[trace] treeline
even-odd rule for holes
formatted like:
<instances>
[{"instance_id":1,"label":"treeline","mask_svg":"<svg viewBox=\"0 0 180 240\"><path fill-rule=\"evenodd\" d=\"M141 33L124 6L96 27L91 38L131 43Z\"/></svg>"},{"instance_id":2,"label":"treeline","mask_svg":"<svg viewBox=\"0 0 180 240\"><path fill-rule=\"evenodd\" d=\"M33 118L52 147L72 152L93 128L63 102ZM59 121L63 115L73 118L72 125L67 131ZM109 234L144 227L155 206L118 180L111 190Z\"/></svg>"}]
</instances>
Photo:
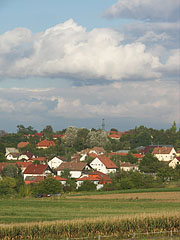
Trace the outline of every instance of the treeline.
<instances>
[{"instance_id":1,"label":"treeline","mask_svg":"<svg viewBox=\"0 0 180 240\"><path fill-rule=\"evenodd\" d=\"M93 129L70 127L69 128L54 132L52 127L49 125L47 126L40 132L44 134L40 139L38 136L31 136L38 131L30 126L26 128L22 125L17 125L17 133L3 134L0 138L0 160L5 160L4 156L5 152L5 147L17 147L17 144L22 141L27 141L31 143L21 150L24 151L29 151L33 153L38 156L44 156L51 157L59 155L64 156L68 159L70 159L72 154L87 148L91 148L95 146L99 147L103 147L107 152L115 152L121 150L129 150L134 153L138 151L136 148L140 146L155 145L172 145L176 150L180 150L180 130L177 131L176 124L174 121L171 128L166 130L162 129L158 130L151 128L147 128L144 126L137 127L128 131L128 133L122 135L120 139L116 140L109 138L108 133L100 129ZM53 134L58 134L65 135L65 138L59 138L55 140L56 144L54 147L50 147L44 150L36 148L36 144L41 140L45 139L49 140L53 140ZM29 138L24 136L29 134ZM116 129L112 129L110 130L119 131Z\"/></svg>"}]
</instances>

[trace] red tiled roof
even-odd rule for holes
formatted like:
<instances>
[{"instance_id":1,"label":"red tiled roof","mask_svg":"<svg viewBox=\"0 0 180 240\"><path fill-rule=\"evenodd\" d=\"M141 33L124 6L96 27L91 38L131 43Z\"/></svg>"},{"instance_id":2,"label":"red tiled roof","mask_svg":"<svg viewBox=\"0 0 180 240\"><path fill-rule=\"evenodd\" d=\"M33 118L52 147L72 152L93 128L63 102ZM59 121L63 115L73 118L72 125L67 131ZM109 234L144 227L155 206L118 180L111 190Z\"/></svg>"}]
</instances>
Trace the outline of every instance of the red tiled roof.
<instances>
[{"instance_id":1,"label":"red tiled roof","mask_svg":"<svg viewBox=\"0 0 180 240\"><path fill-rule=\"evenodd\" d=\"M54 176L56 177L51 177L59 181L66 181L68 180L59 176Z\"/></svg>"},{"instance_id":2,"label":"red tiled roof","mask_svg":"<svg viewBox=\"0 0 180 240\"><path fill-rule=\"evenodd\" d=\"M174 148L170 147L158 147L154 148L154 149L152 153L153 154L169 154L172 150Z\"/></svg>"},{"instance_id":3,"label":"red tiled roof","mask_svg":"<svg viewBox=\"0 0 180 240\"><path fill-rule=\"evenodd\" d=\"M117 169L118 168L115 163L111 161L109 157L103 156L97 156L97 158L107 167L105 168L112 169L116 168Z\"/></svg>"},{"instance_id":4,"label":"red tiled roof","mask_svg":"<svg viewBox=\"0 0 180 240\"><path fill-rule=\"evenodd\" d=\"M43 137L44 135L44 133L35 133L34 135L39 137Z\"/></svg>"},{"instance_id":5,"label":"red tiled roof","mask_svg":"<svg viewBox=\"0 0 180 240\"><path fill-rule=\"evenodd\" d=\"M26 147L29 143L30 142L19 142L17 146L17 148L22 148Z\"/></svg>"},{"instance_id":6,"label":"red tiled roof","mask_svg":"<svg viewBox=\"0 0 180 240\"><path fill-rule=\"evenodd\" d=\"M127 153L117 153L113 152L108 154L111 156L114 155L127 156ZM135 154L131 153L134 157L138 158L142 158L145 156L142 154Z\"/></svg>"},{"instance_id":7,"label":"red tiled roof","mask_svg":"<svg viewBox=\"0 0 180 240\"><path fill-rule=\"evenodd\" d=\"M55 142L54 141L50 141L45 139L45 140L42 141L37 144L37 147L46 147L55 146Z\"/></svg>"},{"instance_id":8,"label":"red tiled roof","mask_svg":"<svg viewBox=\"0 0 180 240\"><path fill-rule=\"evenodd\" d=\"M24 172L24 174L43 174L44 172L48 167L48 165L36 164L38 165L32 164L28 166Z\"/></svg>"},{"instance_id":9,"label":"red tiled roof","mask_svg":"<svg viewBox=\"0 0 180 240\"><path fill-rule=\"evenodd\" d=\"M31 164L33 163L29 162L16 162L16 165L19 167L26 167L30 165Z\"/></svg>"}]
</instances>

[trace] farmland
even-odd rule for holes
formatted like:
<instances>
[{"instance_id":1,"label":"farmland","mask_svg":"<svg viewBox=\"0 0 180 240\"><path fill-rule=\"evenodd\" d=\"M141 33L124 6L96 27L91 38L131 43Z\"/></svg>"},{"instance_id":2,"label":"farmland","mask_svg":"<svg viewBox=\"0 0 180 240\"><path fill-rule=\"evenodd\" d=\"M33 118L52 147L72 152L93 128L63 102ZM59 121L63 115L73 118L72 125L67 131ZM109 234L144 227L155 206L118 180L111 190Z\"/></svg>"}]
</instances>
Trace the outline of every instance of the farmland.
<instances>
[{"instance_id":1,"label":"farmland","mask_svg":"<svg viewBox=\"0 0 180 240\"><path fill-rule=\"evenodd\" d=\"M118 234L119 228L121 226L123 234L129 232L137 231L141 232L152 231L158 231L175 230L179 229L180 211L180 192L172 192L122 193L89 195L67 195L62 198L45 198L37 199L33 198L19 199L0 199L0 232L6 236L6 230L7 232L7 236L13 236L27 234L31 235L35 231L42 236L45 231L50 235L52 231L57 234L53 237L62 236L80 236L82 229L82 227L86 229L86 234L91 235L99 233L106 234ZM38 234L36 238L40 237Z\"/></svg>"}]
</instances>

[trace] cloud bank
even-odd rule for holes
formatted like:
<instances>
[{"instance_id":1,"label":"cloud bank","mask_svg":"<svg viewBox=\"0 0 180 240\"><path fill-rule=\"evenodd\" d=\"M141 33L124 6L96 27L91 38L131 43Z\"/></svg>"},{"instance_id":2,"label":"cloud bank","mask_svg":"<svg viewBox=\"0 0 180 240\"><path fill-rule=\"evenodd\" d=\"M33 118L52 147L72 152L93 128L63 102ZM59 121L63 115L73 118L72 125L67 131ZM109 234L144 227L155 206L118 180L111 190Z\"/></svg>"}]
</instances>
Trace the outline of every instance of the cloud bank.
<instances>
[{"instance_id":1,"label":"cloud bank","mask_svg":"<svg viewBox=\"0 0 180 240\"><path fill-rule=\"evenodd\" d=\"M77 79L83 83L87 81L102 79L109 81L130 80L155 79L160 78L163 74L158 70L164 68L158 56L154 55L146 49L146 45L143 43L144 39L149 37L149 35L135 42L124 44L124 35L115 30L103 28L99 29L94 29L88 33L82 26L79 26L71 19L63 23L48 29L44 32L33 34L29 29L23 28L18 28L0 35L0 78L5 78L10 77L15 78L38 77L48 77L73 79ZM155 38L164 39L169 38L165 34L158 36L154 36L152 32L149 34Z\"/></svg>"},{"instance_id":2,"label":"cloud bank","mask_svg":"<svg viewBox=\"0 0 180 240\"><path fill-rule=\"evenodd\" d=\"M104 16L114 18L120 17L121 18L128 18L141 20L156 21L171 21L173 22L178 20L179 18L179 0L118 0L115 4L104 13Z\"/></svg>"}]
</instances>

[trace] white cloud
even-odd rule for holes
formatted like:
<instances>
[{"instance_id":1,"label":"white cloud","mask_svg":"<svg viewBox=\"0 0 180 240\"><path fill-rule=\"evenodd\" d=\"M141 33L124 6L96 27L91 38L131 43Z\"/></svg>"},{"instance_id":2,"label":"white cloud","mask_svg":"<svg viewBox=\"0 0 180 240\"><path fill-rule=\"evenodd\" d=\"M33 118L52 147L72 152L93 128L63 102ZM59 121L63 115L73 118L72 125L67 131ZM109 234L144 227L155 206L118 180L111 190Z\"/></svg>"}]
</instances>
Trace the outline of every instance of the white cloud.
<instances>
[{"instance_id":1,"label":"white cloud","mask_svg":"<svg viewBox=\"0 0 180 240\"><path fill-rule=\"evenodd\" d=\"M61 77L75 79L79 79L81 81L95 79L115 80L130 79L140 79L159 78L162 74L156 70L161 67L161 64L158 57L154 56L146 50L146 46L142 42L123 44L124 36L115 30L109 29L94 29L88 33L83 27L77 25L72 19L49 29L44 32L33 35L28 29L16 29L7 33L0 35L0 45L2 50L6 40L8 44L0 54L0 75L2 78L7 77L17 77L15 78L36 76L45 77ZM15 39L12 41L7 39Z\"/></svg>"},{"instance_id":2,"label":"white cloud","mask_svg":"<svg viewBox=\"0 0 180 240\"><path fill-rule=\"evenodd\" d=\"M104 16L111 17L116 18L114 17L126 18L130 18L143 20L160 21L177 21L179 17L178 10L179 12L179 0L118 0L115 4L104 13Z\"/></svg>"}]
</instances>

